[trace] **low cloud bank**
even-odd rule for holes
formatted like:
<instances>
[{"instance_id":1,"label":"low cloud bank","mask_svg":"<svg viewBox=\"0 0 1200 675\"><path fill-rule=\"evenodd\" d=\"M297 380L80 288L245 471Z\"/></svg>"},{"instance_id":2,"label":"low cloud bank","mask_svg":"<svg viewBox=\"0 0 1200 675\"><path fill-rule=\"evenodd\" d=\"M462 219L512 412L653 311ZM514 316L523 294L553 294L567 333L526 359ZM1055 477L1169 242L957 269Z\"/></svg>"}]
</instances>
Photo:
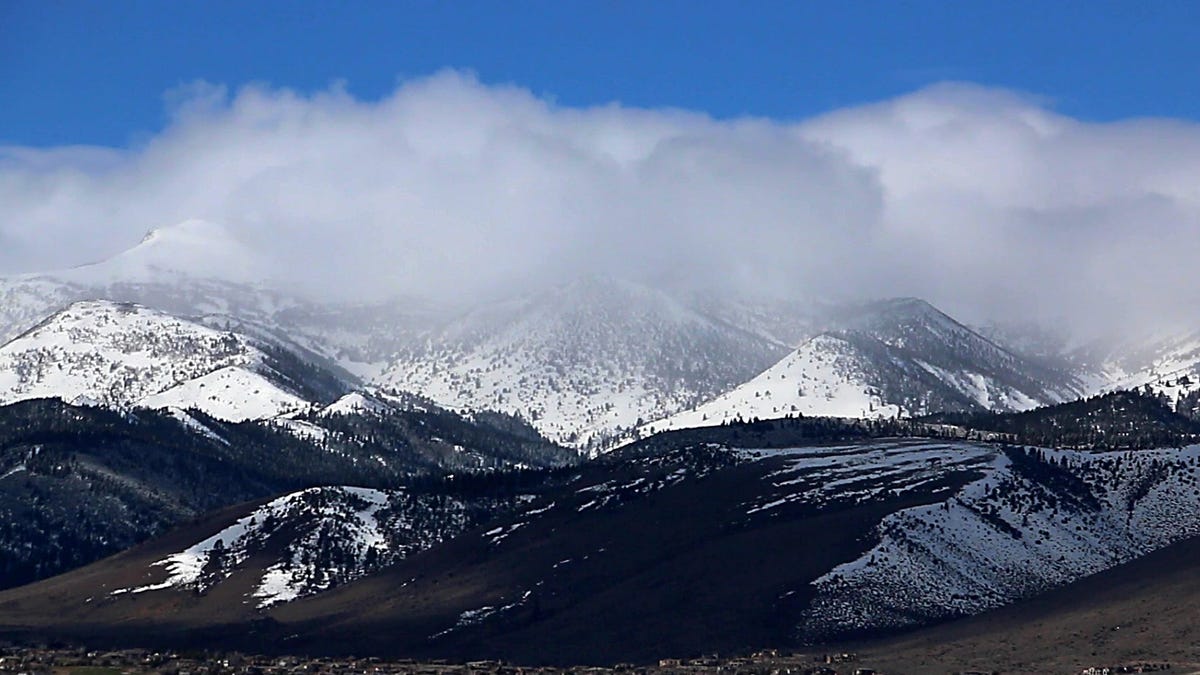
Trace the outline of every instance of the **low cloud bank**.
<instances>
[{"instance_id":1,"label":"low cloud bank","mask_svg":"<svg viewBox=\"0 0 1200 675\"><path fill-rule=\"evenodd\" d=\"M170 94L171 122L164 131L133 148L0 148L0 273L35 271L81 264L133 246L149 230L196 217L219 223L266 258L261 275L329 296L371 298L400 293L455 300L560 281L582 274L607 274L660 284L817 298L861 298L915 294L971 319L1061 319L1081 328L1180 323L1199 326L1200 282L1200 124L1152 119L1093 124L1058 115L1047 102L1017 93L963 84L940 84L899 98L794 122L754 119L716 120L699 112L608 107L564 108L518 87L486 85L461 72L448 71L402 84L382 101L359 101L338 87L310 95L258 85L235 91L201 83Z\"/></svg>"}]
</instances>

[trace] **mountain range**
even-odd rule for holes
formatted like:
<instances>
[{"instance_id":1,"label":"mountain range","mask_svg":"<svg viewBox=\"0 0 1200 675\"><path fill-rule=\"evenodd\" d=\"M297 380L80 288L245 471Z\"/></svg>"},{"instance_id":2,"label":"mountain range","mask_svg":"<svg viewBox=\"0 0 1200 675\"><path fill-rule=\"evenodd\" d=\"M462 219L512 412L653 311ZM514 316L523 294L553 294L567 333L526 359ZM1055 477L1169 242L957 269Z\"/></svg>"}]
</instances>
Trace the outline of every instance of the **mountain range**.
<instances>
[{"instance_id":1,"label":"mountain range","mask_svg":"<svg viewBox=\"0 0 1200 675\"><path fill-rule=\"evenodd\" d=\"M407 298L362 302L314 298L271 282L269 262L218 224L190 221L153 232L129 251L82 268L0 279L0 588L0 635L224 646L566 663L650 660L664 654L877 639L1018 605L1200 537L1200 339L1199 332L1079 346L968 326L917 297L841 303L679 291L597 276L466 305Z\"/></svg>"},{"instance_id":2,"label":"mountain range","mask_svg":"<svg viewBox=\"0 0 1200 675\"><path fill-rule=\"evenodd\" d=\"M850 416L915 416L938 411L1019 410L1068 400L1127 382L1158 383L1167 358L1178 373L1189 352L1179 346L1155 356L1142 371L1111 369L1109 381L1062 359L1052 365L1009 349L915 298L838 306L657 290L618 279L591 277L509 299L462 307L402 299L366 304L319 301L251 279L247 266L265 266L224 228L197 220L153 232L135 248L101 262L70 270L0 279L0 334L11 340L75 302L133 303L171 317L269 343L282 343L284 352L337 367L344 382L412 392L461 413L488 409L522 417L549 439L594 454L656 429L720 422L733 418L807 414ZM240 414L261 417L298 405L291 390L256 367L211 376L229 385L253 390L261 377L282 393L254 410L243 401ZM197 383L162 396L161 404L200 400ZM47 380L38 391L71 399L81 394ZM36 349L26 340L10 346L10 351ZM90 311L99 322L101 310L75 306L74 314ZM71 355L54 355L66 368Z\"/></svg>"},{"instance_id":3,"label":"mountain range","mask_svg":"<svg viewBox=\"0 0 1200 675\"><path fill-rule=\"evenodd\" d=\"M728 425L656 436L580 466L426 481L399 488L322 487L230 508L87 568L0 594L0 633L180 648L219 644L226 648L447 658L501 658L532 663L613 662L773 646L860 641L1009 606L1200 535L1200 448L1105 452L1061 451L896 435L929 432L894 422L837 422L812 418Z\"/></svg>"}]
</instances>

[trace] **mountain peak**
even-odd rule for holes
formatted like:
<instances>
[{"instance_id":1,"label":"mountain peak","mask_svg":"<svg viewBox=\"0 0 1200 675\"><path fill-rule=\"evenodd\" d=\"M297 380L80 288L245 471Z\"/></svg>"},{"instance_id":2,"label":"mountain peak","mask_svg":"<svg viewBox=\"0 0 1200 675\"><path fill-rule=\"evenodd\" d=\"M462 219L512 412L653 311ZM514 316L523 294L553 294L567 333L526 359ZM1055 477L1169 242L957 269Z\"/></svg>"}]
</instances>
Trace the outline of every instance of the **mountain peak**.
<instances>
[{"instance_id":1,"label":"mountain peak","mask_svg":"<svg viewBox=\"0 0 1200 675\"><path fill-rule=\"evenodd\" d=\"M839 332L848 331L867 334L892 346L904 346L930 340L941 342L955 336L960 340L978 342L981 347L1000 352L1004 350L926 301L915 297L901 297L875 301L845 308L833 314L832 328Z\"/></svg>"},{"instance_id":2,"label":"mountain peak","mask_svg":"<svg viewBox=\"0 0 1200 675\"><path fill-rule=\"evenodd\" d=\"M899 321L929 319L939 322L960 325L955 320L927 301L916 297L895 297L869 302L854 308L859 320L880 321Z\"/></svg>"},{"instance_id":3,"label":"mountain peak","mask_svg":"<svg viewBox=\"0 0 1200 675\"><path fill-rule=\"evenodd\" d=\"M548 439L588 450L646 421L692 407L754 376L786 354L786 348L754 334L704 316L661 291L611 277L586 276L520 300L467 313L400 354L376 382L399 389L415 391L451 408L499 411L523 416Z\"/></svg>"},{"instance_id":4,"label":"mountain peak","mask_svg":"<svg viewBox=\"0 0 1200 675\"><path fill-rule=\"evenodd\" d=\"M139 305L103 300L89 300L72 303L0 348L0 403L36 398L60 398L66 401L88 400L110 407L198 408L213 416L232 421L272 417L309 406L309 395L322 399L324 389L334 388L338 396L346 389L339 383L324 385L336 378L305 363L300 355L285 356L286 347L207 326Z\"/></svg>"},{"instance_id":5,"label":"mountain peak","mask_svg":"<svg viewBox=\"0 0 1200 675\"><path fill-rule=\"evenodd\" d=\"M174 241L179 242L188 240L210 242L234 239L226 227L220 224L201 219L188 219L172 225L156 227L149 230L136 247L160 245Z\"/></svg>"},{"instance_id":6,"label":"mountain peak","mask_svg":"<svg viewBox=\"0 0 1200 675\"><path fill-rule=\"evenodd\" d=\"M926 300L913 296L900 296L902 297L884 298L876 301L872 304L879 307L889 307L898 310L905 310L915 312L933 312L942 313Z\"/></svg>"},{"instance_id":7,"label":"mountain peak","mask_svg":"<svg viewBox=\"0 0 1200 675\"><path fill-rule=\"evenodd\" d=\"M264 261L253 252L224 225L200 219L191 219L173 225L150 230L137 245L100 262L81 266L55 275L75 282L108 284L126 282L140 283L180 277L213 279L244 283L263 281L266 276Z\"/></svg>"},{"instance_id":8,"label":"mountain peak","mask_svg":"<svg viewBox=\"0 0 1200 675\"><path fill-rule=\"evenodd\" d=\"M164 313L135 303L114 301L105 299L88 299L73 302L50 315L14 340L14 342L33 336L50 333L67 333L85 322L92 329L100 329L117 326L123 317L130 317L136 315L142 320L152 323L172 318Z\"/></svg>"}]
</instances>

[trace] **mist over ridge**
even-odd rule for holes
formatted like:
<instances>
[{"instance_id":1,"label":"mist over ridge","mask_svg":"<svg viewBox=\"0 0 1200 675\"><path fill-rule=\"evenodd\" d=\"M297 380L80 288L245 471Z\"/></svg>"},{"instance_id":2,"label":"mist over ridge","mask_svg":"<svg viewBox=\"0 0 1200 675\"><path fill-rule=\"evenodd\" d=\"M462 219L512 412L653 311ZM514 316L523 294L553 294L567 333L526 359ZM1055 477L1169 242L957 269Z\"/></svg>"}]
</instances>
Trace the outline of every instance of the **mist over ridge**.
<instances>
[{"instance_id":1,"label":"mist over ridge","mask_svg":"<svg viewBox=\"0 0 1200 675\"><path fill-rule=\"evenodd\" d=\"M938 84L901 97L803 120L719 119L686 110L561 106L520 87L483 84L468 72L446 71L401 83L382 100L359 101L338 85L310 94L260 85L234 91L201 82L169 94L171 123L161 132L130 148L0 148L0 274L67 268L132 248L149 230L195 219L217 223L254 255L250 276L326 298L368 300L404 295L457 303L534 290L587 275L625 278L658 287L792 298L851 300L903 295L922 297L964 320L1051 321L1086 334L1188 327L1200 297L1191 264L1200 248L1200 127L1188 121L1145 119L1093 124L1057 114L1051 102L1015 92L961 83Z\"/></svg>"}]
</instances>

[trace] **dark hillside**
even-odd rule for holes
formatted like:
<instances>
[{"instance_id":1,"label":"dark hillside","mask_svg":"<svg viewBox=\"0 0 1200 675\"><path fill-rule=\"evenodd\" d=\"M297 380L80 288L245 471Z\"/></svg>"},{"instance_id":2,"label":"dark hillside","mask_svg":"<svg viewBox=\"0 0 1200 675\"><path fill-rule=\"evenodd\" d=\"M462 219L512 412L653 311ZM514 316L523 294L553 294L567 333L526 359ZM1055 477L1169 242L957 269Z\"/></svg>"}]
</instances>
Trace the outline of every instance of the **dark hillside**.
<instances>
[{"instance_id":1,"label":"dark hillside","mask_svg":"<svg viewBox=\"0 0 1200 675\"><path fill-rule=\"evenodd\" d=\"M922 418L924 422L948 424L1011 435L1020 443L1044 447L1083 448L1102 450L1135 449L1157 447L1176 447L1200 441L1200 422L1176 413L1159 397L1135 391L1120 391L1019 413L1001 414L943 414Z\"/></svg>"},{"instance_id":2,"label":"dark hillside","mask_svg":"<svg viewBox=\"0 0 1200 675\"><path fill-rule=\"evenodd\" d=\"M76 407L45 398L0 407L0 588L11 587L67 571L132 546L184 521L230 505L321 485L348 485L383 488L399 486L418 475L439 475L451 471L494 471L518 465L534 467L574 462L576 454L540 440L473 423L440 408L372 416L343 415L326 421L323 436L305 436L271 422L222 423L197 412L175 414L144 410L120 412L102 408Z\"/></svg>"},{"instance_id":3,"label":"dark hillside","mask_svg":"<svg viewBox=\"0 0 1200 675\"><path fill-rule=\"evenodd\" d=\"M1168 662L1174 666L1170 672L1189 673L1200 671L1200 622L1196 621L1200 598L1200 538L1192 538L1148 555L1140 559L1010 607L883 642L844 647L862 651L862 664L892 673L956 672L961 671L1040 673L1074 673L1093 666L1111 666L1134 662Z\"/></svg>"}]
</instances>

